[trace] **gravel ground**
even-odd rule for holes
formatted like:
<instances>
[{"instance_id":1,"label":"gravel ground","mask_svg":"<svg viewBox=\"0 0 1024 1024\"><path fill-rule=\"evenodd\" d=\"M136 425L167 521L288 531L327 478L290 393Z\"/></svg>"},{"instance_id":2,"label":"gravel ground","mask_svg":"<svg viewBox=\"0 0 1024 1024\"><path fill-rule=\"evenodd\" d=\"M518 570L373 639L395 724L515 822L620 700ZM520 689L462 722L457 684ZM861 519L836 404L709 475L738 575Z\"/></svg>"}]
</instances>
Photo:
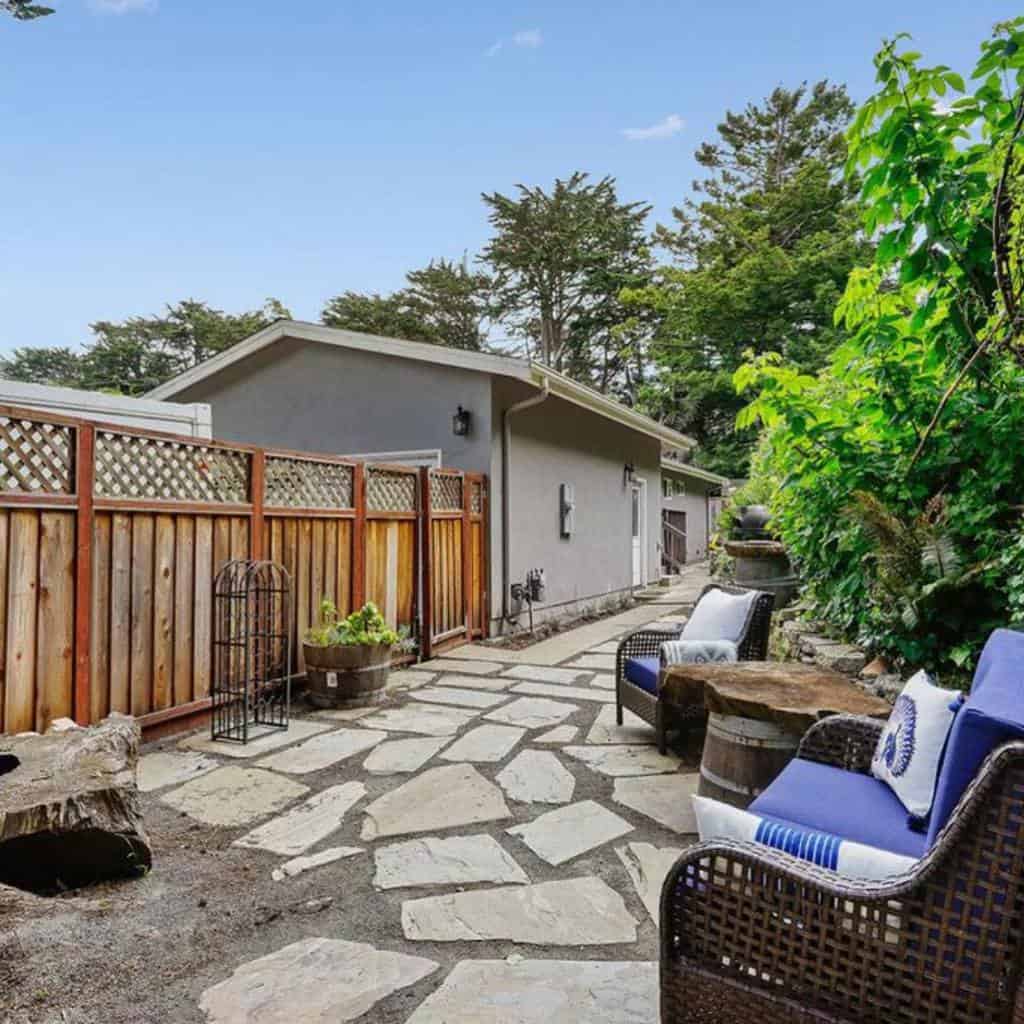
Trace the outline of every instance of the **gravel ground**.
<instances>
[{"instance_id":1,"label":"gravel ground","mask_svg":"<svg viewBox=\"0 0 1024 1024\"><path fill-rule=\"evenodd\" d=\"M17 910L5 912L0 901L0 1020L8 1024L147 1024L151 1022L203 1022L197 1003L202 990L228 976L239 965L305 937L321 936L370 943L380 948L413 953L438 961L443 969L382 1001L365 1017L377 1024L400 1024L459 960L508 957L568 959L657 960L657 929L645 911L614 849L628 842L648 842L658 846L684 846L694 838L680 836L610 799L614 782L566 756L559 758L577 780L574 800L594 798L634 825L636 831L555 869L503 831L514 824L531 820L552 807L508 802L515 820L446 830L443 836L486 833L496 836L535 882L595 874L623 895L632 914L642 922L636 944L581 947L539 947L505 942L411 943L402 936L399 911L403 899L451 890L439 888L377 892L372 885L372 843L364 843L359 836L365 804L413 776L371 776L362 772L363 754L300 780L314 790L357 778L365 783L369 794L346 818L343 828L312 848L348 844L368 851L280 882L271 880L271 871L283 858L266 852L232 847L231 842L252 827L220 828L200 824L161 803L158 794L143 794L146 824L153 847L153 870L145 878L110 883L49 899L29 898ZM581 742L602 705L582 705L565 723L581 727ZM475 766L488 780L544 729L535 729L499 764ZM681 749L685 771L698 765L700 736ZM175 750L179 737L146 748ZM424 768L444 763L433 758Z\"/></svg>"}]
</instances>

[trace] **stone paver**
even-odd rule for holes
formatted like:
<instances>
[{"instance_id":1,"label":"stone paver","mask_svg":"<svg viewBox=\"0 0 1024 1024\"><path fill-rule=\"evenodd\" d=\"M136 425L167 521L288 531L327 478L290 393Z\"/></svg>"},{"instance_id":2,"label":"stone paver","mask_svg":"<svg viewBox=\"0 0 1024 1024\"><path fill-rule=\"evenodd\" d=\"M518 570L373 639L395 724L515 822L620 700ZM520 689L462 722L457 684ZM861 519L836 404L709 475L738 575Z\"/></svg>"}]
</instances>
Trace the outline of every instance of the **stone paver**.
<instances>
[{"instance_id":1,"label":"stone paver","mask_svg":"<svg viewBox=\"0 0 1024 1024\"><path fill-rule=\"evenodd\" d=\"M608 745L621 744L656 744L656 734L654 729L628 709L623 709L623 726L617 726L616 705L607 705L600 710L586 738L588 744Z\"/></svg>"},{"instance_id":2,"label":"stone paver","mask_svg":"<svg viewBox=\"0 0 1024 1024\"><path fill-rule=\"evenodd\" d=\"M562 804L571 801L575 786L575 778L561 763L556 755L549 751L527 749L522 751L496 776L496 780L509 798L517 802Z\"/></svg>"},{"instance_id":3,"label":"stone paver","mask_svg":"<svg viewBox=\"0 0 1024 1024\"><path fill-rule=\"evenodd\" d=\"M436 658L410 667L415 671L424 671L460 673L471 675L490 675L498 672L498 666L487 661L477 661L466 659L452 659Z\"/></svg>"},{"instance_id":4,"label":"stone paver","mask_svg":"<svg viewBox=\"0 0 1024 1024\"><path fill-rule=\"evenodd\" d=\"M220 763L213 758L197 752L172 752L160 751L144 755L138 759L137 782L140 791L147 792L179 784L218 768Z\"/></svg>"},{"instance_id":5,"label":"stone paver","mask_svg":"<svg viewBox=\"0 0 1024 1024\"><path fill-rule=\"evenodd\" d=\"M537 856L554 866L560 865L596 847L633 831L633 826L594 800L585 800L543 814L527 823L515 826L506 830L511 835L518 836Z\"/></svg>"},{"instance_id":6,"label":"stone paver","mask_svg":"<svg viewBox=\"0 0 1024 1024\"><path fill-rule=\"evenodd\" d=\"M274 881L282 881L287 878L294 877L307 871L364 852L363 848L339 846L325 849L314 854L298 856L284 862L271 873Z\"/></svg>"},{"instance_id":7,"label":"stone paver","mask_svg":"<svg viewBox=\"0 0 1024 1024\"><path fill-rule=\"evenodd\" d=\"M573 669L590 670L607 673L616 671L616 654L586 653L574 659L566 666Z\"/></svg>"},{"instance_id":8,"label":"stone paver","mask_svg":"<svg viewBox=\"0 0 1024 1024\"><path fill-rule=\"evenodd\" d=\"M387 739L387 733L370 729L341 729L314 737L295 746L271 755L258 762L257 766L291 774L304 774L321 770L366 750Z\"/></svg>"},{"instance_id":9,"label":"stone paver","mask_svg":"<svg viewBox=\"0 0 1024 1024\"><path fill-rule=\"evenodd\" d=\"M541 698L521 697L492 712L483 716L486 720L519 726L529 729L539 728L556 725L578 710L577 705Z\"/></svg>"},{"instance_id":10,"label":"stone paver","mask_svg":"<svg viewBox=\"0 0 1024 1024\"><path fill-rule=\"evenodd\" d=\"M492 763L500 761L517 745L526 733L526 729L494 724L487 724L475 727L464 734L440 754L441 759L449 761L464 761L482 763Z\"/></svg>"},{"instance_id":11,"label":"stone paver","mask_svg":"<svg viewBox=\"0 0 1024 1024\"><path fill-rule=\"evenodd\" d=\"M579 731L577 727L569 725L563 725L552 729L535 738L533 742L539 744L563 744L572 743L576 738Z\"/></svg>"},{"instance_id":12,"label":"stone paver","mask_svg":"<svg viewBox=\"0 0 1024 1024\"><path fill-rule=\"evenodd\" d=\"M409 669L403 669L389 672L386 689L397 692L414 689L432 682L438 674L430 671L417 671Z\"/></svg>"},{"instance_id":13,"label":"stone paver","mask_svg":"<svg viewBox=\"0 0 1024 1024\"><path fill-rule=\"evenodd\" d=\"M406 901L402 906L402 928L407 939L418 941L476 941L501 940L550 946L567 945L595 945L636 941L637 923L626 907L622 897L596 876L585 876L530 885L485 889Z\"/></svg>"},{"instance_id":14,"label":"stone paver","mask_svg":"<svg viewBox=\"0 0 1024 1024\"><path fill-rule=\"evenodd\" d=\"M216 826L241 826L262 817L272 814L309 791L305 785L261 769L230 765L206 774L164 794L159 798L165 803L195 819Z\"/></svg>"},{"instance_id":15,"label":"stone paver","mask_svg":"<svg viewBox=\"0 0 1024 1024\"><path fill-rule=\"evenodd\" d=\"M607 703L615 701L614 693L595 687L577 687L565 685L523 682L513 686L512 693L550 697L558 699L593 701Z\"/></svg>"},{"instance_id":16,"label":"stone paver","mask_svg":"<svg viewBox=\"0 0 1024 1024\"><path fill-rule=\"evenodd\" d=\"M599 654L607 654L616 655L620 641L618 640L610 640L599 644L589 649L588 653Z\"/></svg>"},{"instance_id":17,"label":"stone paver","mask_svg":"<svg viewBox=\"0 0 1024 1024\"><path fill-rule=\"evenodd\" d=\"M421 738L420 737L386 741L375 747L363 764L363 768L372 774L382 774L409 773L417 771L431 758L450 741L447 737L435 738L431 737Z\"/></svg>"},{"instance_id":18,"label":"stone paver","mask_svg":"<svg viewBox=\"0 0 1024 1024\"><path fill-rule=\"evenodd\" d=\"M444 736L452 736L468 722L477 716L477 712L449 707L435 706L425 704L407 704L399 707L387 708L364 720L363 724L370 728L379 728L391 731L418 733L437 737Z\"/></svg>"},{"instance_id":19,"label":"stone paver","mask_svg":"<svg viewBox=\"0 0 1024 1024\"><path fill-rule=\"evenodd\" d=\"M242 759L253 758L272 750L298 742L331 728L330 723L313 719L298 719L290 722L287 729L277 729L267 726L254 726L250 728L250 740L245 744L224 740L211 740L206 732L185 739L179 744L180 748Z\"/></svg>"},{"instance_id":20,"label":"stone paver","mask_svg":"<svg viewBox=\"0 0 1024 1024\"><path fill-rule=\"evenodd\" d=\"M508 695L503 693L498 694L454 687L448 685L425 687L411 694L414 700L435 703L483 709L495 707L508 699Z\"/></svg>"},{"instance_id":21,"label":"stone paver","mask_svg":"<svg viewBox=\"0 0 1024 1024\"><path fill-rule=\"evenodd\" d=\"M379 704L365 707L354 707L323 709L319 709L313 713L315 718L338 722L353 722L380 711Z\"/></svg>"},{"instance_id":22,"label":"stone paver","mask_svg":"<svg viewBox=\"0 0 1024 1024\"><path fill-rule=\"evenodd\" d=\"M658 1024L658 964L646 962L544 960L510 962L503 960L464 960L455 966L439 989L426 998L408 1019L407 1024L598 1024Z\"/></svg>"},{"instance_id":23,"label":"stone paver","mask_svg":"<svg viewBox=\"0 0 1024 1024\"><path fill-rule=\"evenodd\" d=\"M206 1015L207 1024L294 1024L298 1022L346 1022L359 1018L385 997L426 977L438 969L438 964L430 959L382 950L360 943L314 937L301 940L237 968L229 978L205 990L200 999L200 1008Z\"/></svg>"},{"instance_id":24,"label":"stone paver","mask_svg":"<svg viewBox=\"0 0 1024 1024\"><path fill-rule=\"evenodd\" d=\"M697 833L697 824L691 797L696 792L699 781L698 773L685 774L678 773L653 777L617 778L614 785L613 800L652 819L667 828L684 835Z\"/></svg>"},{"instance_id":25,"label":"stone paver","mask_svg":"<svg viewBox=\"0 0 1024 1024\"><path fill-rule=\"evenodd\" d=\"M602 746L567 746L563 748L568 755L584 763L593 770L605 775L613 777L647 775L676 772L680 764L680 759L672 755L660 755L655 747L631 745L614 745Z\"/></svg>"},{"instance_id":26,"label":"stone paver","mask_svg":"<svg viewBox=\"0 0 1024 1024\"><path fill-rule=\"evenodd\" d=\"M616 680L614 675L606 672L597 672L594 676L589 685L593 687L597 687L602 689L614 691L616 686Z\"/></svg>"},{"instance_id":27,"label":"stone paver","mask_svg":"<svg viewBox=\"0 0 1024 1024\"><path fill-rule=\"evenodd\" d=\"M582 684L589 680L592 673L586 670L571 668L558 668L543 666L517 665L502 671L502 676L523 681L564 685Z\"/></svg>"},{"instance_id":28,"label":"stone paver","mask_svg":"<svg viewBox=\"0 0 1024 1024\"><path fill-rule=\"evenodd\" d=\"M529 879L523 870L492 836L482 834L447 838L425 837L383 847L375 851L376 872L372 884L381 889L439 885L463 885L477 883L502 883L529 884Z\"/></svg>"},{"instance_id":29,"label":"stone paver","mask_svg":"<svg viewBox=\"0 0 1024 1024\"><path fill-rule=\"evenodd\" d=\"M367 807L362 832L363 840L443 830L482 822L506 819L511 816L500 789L481 775L471 764L455 764L429 769L376 799Z\"/></svg>"},{"instance_id":30,"label":"stone paver","mask_svg":"<svg viewBox=\"0 0 1024 1024\"><path fill-rule=\"evenodd\" d=\"M648 843L630 843L625 846L617 848L616 852L626 869L637 893L655 925L659 924L661 888L668 872L683 851L682 847L670 847L658 848Z\"/></svg>"},{"instance_id":31,"label":"stone paver","mask_svg":"<svg viewBox=\"0 0 1024 1024\"><path fill-rule=\"evenodd\" d=\"M266 850L284 856L297 856L341 827L345 814L367 793L363 782L351 781L317 792L303 803L284 814L265 823L236 840L233 845Z\"/></svg>"},{"instance_id":32,"label":"stone paver","mask_svg":"<svg viewBox=\"0 0 1024 1024\"><path fill-rule=\"evenodd\" d=\"M436 686L453 687L491 692L497 692L506 690L513 684L513 680L508 679L497 676L470 676L446 673L437 678Z\"/></svg>"}]
</instances>

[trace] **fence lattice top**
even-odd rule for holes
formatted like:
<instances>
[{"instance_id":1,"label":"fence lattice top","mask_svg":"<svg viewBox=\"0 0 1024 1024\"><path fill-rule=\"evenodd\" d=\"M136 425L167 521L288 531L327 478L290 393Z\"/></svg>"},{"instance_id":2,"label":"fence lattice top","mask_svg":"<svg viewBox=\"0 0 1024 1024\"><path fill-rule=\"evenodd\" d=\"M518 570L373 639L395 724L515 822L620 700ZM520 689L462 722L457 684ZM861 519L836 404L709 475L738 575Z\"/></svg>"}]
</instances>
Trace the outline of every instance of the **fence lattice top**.
<instances>
[{"instance_id":1,"label":"fence lattice top","mask_svg":"<svg viewBox=\"0 0 1024 1024\"><path fill-rule=\"evenodd\" d=\"M366 506L368 511L381 512L415 512L417 508L417 478L415 473L372 466L366 466Z\"/></svg>"},{"instance_id":2,"label":"fence lattice top","mask_svg":"<svg viewBox=\"0 0 1024 1024\"><path fill-rule=\"evenodd\" d=\"M95 450L95 493L97 497L230 503L245 503L249 501L249 483L250 457L247 452L157 438L102 431L97 432Z\"/></svg>"},{"instance_id":3,"label":"fence lattice top","mask_svg":"<svg viewBox=\"0 0 1024 1024\"><path fill-rule=\"evenodd\" d=\"M353 506L353 489L354 470L351 465L291 457L268 455L266 459L265 499L267 505L278 507L330 509L347 509Z\"/></svg>"},{"instance_id":4,"label":"fence lattice top","mask_svg":"<svg viewBox=\"0 0 1024 1024\"><path fill-rule=\"evenodd\" d=\"M0 416L0 490L19 492L74 493L73 428L60 424Z\"/></svg>"},{"instance_id":5,"label":"fence lattice top","mask_svg":"<svg viewBox=\"0 0 1024 1024\"><path fill-rule=\"evenodd\" d=\"M470 491L470 510L472 515L480 515L483 511L483 505L484 491L482 483L478 481L472 481Z\"/></svg>"},{"instance_id":6,"label":"fence lattice top","mask_svg":"<svg viewBox=\"0 0 1024 1024\"><path fill-rule=\"evenodd\" d=\"M461 475L446 473L432 473L430 487L431 511L461 511L463 504L463 479Z\"/></svg>"}]
</instances>

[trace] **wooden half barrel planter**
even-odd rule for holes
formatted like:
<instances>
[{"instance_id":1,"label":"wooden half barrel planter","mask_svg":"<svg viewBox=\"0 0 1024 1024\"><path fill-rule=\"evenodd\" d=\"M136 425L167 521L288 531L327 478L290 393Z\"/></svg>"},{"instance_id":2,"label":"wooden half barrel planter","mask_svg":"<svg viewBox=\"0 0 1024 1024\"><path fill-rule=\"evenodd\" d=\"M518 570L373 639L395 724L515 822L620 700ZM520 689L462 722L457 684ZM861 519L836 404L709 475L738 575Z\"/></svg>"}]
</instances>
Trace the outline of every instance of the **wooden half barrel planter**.
<instances>
[{"instance_id":1,"label":"wooden half barrel planter","mask_svg":"<svg viewBox=\"0 0 1024 1024\"><path fill-rule=\"evenodd\" d=\"M304 643L303 650L307 673L307 696L311 703L320 708L367 706L383 702L391 661L392 644L343 645L321 646Z\"/></svg>"}]
</instances>

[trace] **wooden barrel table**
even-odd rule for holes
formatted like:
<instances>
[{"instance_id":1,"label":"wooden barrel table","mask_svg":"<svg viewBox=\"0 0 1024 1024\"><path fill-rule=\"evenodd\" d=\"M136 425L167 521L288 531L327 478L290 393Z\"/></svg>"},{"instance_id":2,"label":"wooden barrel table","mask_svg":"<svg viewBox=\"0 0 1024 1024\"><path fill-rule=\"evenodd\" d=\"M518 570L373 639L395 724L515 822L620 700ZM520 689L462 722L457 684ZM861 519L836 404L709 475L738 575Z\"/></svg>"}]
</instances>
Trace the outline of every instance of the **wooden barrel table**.
<instances>
[{"instance_id":1,"label":"wooden barrel table","mask_svg":"<svg viewBox=\"0 0 1024 1024\"><path fill-rule=\"evenodd\" d=\"M701 689L709 720L701 766L698 793L744 808L773 781L795 754L803 734L816 721L831 714L846 713L885 718L891 709L885 701L870 695L841 674L812 665L798 663L744 662L729 664L698 664L672 665L664 671L672 677L675 690L692 694Z\"/></svg>"}]
</instances>

